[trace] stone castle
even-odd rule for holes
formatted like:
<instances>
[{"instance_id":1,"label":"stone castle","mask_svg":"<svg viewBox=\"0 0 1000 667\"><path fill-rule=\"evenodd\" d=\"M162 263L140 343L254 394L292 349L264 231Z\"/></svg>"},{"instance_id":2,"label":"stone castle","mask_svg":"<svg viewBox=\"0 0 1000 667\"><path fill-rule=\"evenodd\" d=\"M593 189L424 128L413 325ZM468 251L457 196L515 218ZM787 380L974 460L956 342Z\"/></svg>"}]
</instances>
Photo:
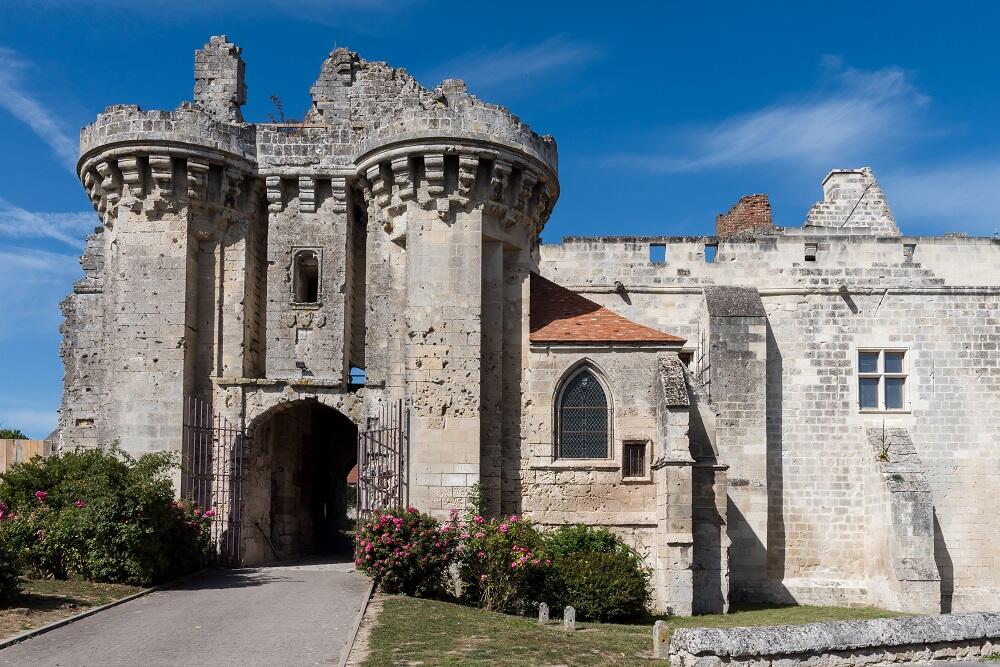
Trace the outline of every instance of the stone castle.
<instances>
[{"instance_id":1,"label":"stone castle","mask_svg":"<svg viewBox=\"0 0 1000 667\"><path fill-rule=\"evenodd\" d=\"M196 55L194 99L169 112L112 105L82 132L79 174L101 219L82 257L85 276L64 303L65 389L59 425L62 449L118 442L129 451L181 450L186 401L196 398L252 438L239 505L244 563L316 548L330 502L342 509L345 478L358 461L357 436L385 406L402 399L409 410L405 480L410 504L443 515L478 488L490 513L523 513L545 527L573 521L609 527L632 543L653 567L656 609L682 614L725 610L731 599L867 605L922 612L1000 608L1000 353L1000 241L988 238L903 236L871 169L834 169L801 227L775 227L766 195L746 196L718 220L715 237L568 237L559 245L541 245L538 237L559 196L556 145L503 108L472 97L459 79L426 90L405 72L336 48L323 63L303 122L247 124L240 113L246 97L241 48L215 36Z\"/></svg>"}]
</instances>

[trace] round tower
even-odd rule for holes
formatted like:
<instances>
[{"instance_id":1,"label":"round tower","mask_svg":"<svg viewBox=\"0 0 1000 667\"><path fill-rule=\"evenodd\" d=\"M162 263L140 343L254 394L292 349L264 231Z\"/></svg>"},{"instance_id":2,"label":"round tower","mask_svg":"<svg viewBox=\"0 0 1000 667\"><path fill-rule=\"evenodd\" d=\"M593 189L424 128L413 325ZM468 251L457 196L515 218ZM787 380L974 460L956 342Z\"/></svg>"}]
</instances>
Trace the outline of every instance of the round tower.
<instances>
[{"instance_id":1,"label":"round tower","mask_svg":"<svg viewBox=\"0 0 1000 667\"><path fill-rule=\"evenodd\" d=\"M311 91L312 105L302 120L246 124L240 110L247 97L241 49L221 35L196 52L194 100L171 112L145 111L129 104L110 107L82 132L79 172L104 226L90 238L84 260L86 275L67 302L63 353L67 369L61 429L64 442L78 445L118 440L129 450L180 449L184 400L195 397L246 430L293 403L323 403L359 426L389 401L404 399L410 407L409 500L422 508L442 511L461 505L472 486L480 482L491 509L500 511L504 480L516 485L520 433L521 377L527 343L528 274L536 264L538 236L559 194L555 141L536 134L508 110L476 99L459 80L448 80L429 91L403 71L338 48L328 56ZM504 451L511 467L504 475Z\"/></svg>"}]
</instances>

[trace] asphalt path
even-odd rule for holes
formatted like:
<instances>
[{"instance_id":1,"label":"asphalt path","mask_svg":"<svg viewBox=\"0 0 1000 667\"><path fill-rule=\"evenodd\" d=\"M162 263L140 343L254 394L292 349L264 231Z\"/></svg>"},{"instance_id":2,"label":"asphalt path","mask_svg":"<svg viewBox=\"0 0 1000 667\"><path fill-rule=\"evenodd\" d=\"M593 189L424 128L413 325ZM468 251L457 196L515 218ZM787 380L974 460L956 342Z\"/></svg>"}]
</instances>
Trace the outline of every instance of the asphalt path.
<instances>
[{"instance_id":1,"label":"asphalt path","mask_svg":"<svg viewBox=\"0 0 1000 667\"><path fill-rule=\"evenodd\" d=\"M353 563L306 563L290 565L232 570L212 570L172 587L149 594L0 651L0 665L29 665L36 667L142 666L284 666L337 664L368 589L368 580L354 570Z\"/></svg>"}]
</instances>

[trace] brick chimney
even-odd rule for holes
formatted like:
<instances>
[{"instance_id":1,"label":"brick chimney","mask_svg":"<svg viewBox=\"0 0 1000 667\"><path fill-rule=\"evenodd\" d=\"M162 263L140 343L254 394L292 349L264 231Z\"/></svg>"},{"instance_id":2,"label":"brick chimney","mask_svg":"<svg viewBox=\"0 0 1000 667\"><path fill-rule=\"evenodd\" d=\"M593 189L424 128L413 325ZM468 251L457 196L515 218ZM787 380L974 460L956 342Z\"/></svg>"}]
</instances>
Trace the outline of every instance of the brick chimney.
<instances>
[{"instance_id":1,"label":"brick chimney","mask_svg":"<svg viewBox=\"0 0 1000 667\"><path fill-rule=\"evenodd\" d=\"M749 232L766 232L774 229L771 208L767 194L752 194L741 197L739 201L735 203L727 213L718 215L716 222L716 236L721 237L730 237L742 235Z\"/></svg>"}]
</instances>

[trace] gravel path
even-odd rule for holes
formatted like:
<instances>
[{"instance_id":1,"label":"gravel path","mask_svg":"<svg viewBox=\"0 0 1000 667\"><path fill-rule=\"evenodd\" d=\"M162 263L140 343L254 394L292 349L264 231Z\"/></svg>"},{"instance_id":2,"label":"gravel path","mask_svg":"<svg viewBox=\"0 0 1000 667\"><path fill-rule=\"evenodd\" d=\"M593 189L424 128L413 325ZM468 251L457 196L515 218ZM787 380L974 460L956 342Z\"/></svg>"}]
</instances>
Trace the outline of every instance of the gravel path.
<instances>
[{"instance_id":1,"label":"gravel path","mask_svg":"<svg viewBox=\"0 0 1000 667\"><path fill-rule=\"evenodd\" d=\"M0 651L0 665L65 666L195 666L320 665L337 664L368 588L368 579L354 571L353 563L299 565L211 571L166 590L155 592Z\"/></svg>"}]
</instances>

